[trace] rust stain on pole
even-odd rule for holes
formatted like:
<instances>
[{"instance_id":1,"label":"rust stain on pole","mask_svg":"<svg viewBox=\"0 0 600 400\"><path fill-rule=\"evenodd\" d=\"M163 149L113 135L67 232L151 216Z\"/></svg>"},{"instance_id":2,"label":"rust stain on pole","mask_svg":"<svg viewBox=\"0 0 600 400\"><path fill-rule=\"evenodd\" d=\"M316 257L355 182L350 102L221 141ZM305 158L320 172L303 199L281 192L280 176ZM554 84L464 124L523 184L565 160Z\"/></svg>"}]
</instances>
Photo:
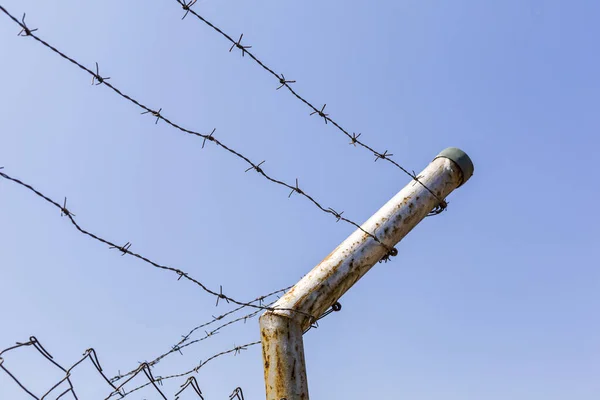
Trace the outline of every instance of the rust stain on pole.
<instances>
[{"instance_id":1,"label":"rust stain on pole","mask_svg":"<svg viewBox=\"0 0 600 400\"><path fill-rule=\"evenodd\" d=\"M437 196L432 195L424 186L413 180L361 226L365 231L373 233L385 247L358 228L330 254L306 275L272 307L276 310L266 312L260 319L261 335L267 400L308 400L308 391L302 333L311 323L330 307L383 257L387 254L389 248L394 246L416 226L439 202L437 198L444 198L469 179L473 172L473 164L467 155L459 149L449 148L440 153L419 175L419 180Z\"/></svg>"}]
</instances>

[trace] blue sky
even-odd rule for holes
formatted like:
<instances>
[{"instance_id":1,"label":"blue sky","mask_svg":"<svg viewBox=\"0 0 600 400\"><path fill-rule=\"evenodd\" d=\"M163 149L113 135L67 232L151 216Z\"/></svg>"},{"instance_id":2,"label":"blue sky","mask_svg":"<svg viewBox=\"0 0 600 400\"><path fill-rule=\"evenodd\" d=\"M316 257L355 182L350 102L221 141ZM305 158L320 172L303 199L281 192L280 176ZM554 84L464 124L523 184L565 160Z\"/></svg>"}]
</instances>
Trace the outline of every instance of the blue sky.
<instances>
[{"instance_id":1,"label":"blue sky","mask_svg":"<svg viewBox=\"0 0 600 400\"><path fill-rule=\"evenodd\" d=\"M464 149L475 162L475 177L449 197L448 211L419 225L399 246L400 254L390 263L378 265L340 301L344 307L305 336L310 391L313 398L511 399L593 399L600 391L600 316L600 277L596 250L600 232L594 199L600 195L596 169L599 126L600 56L597 50L599 3L591 1L459 1L301 2L200 0L193 8L235 38L242 33L251 50L277 72L297 81L293 87L315 104L326 104L331 117L410 169L421 170L441 150L451 145ZM223 150L159 123L104 87L90 85L90 77L29 38L16 37L19 27L0 14L0 133L0 163L8 174L25 180L56 200L68 196L68 204L84 227L160 262L185 270L209 286L245 300L293 284L353 231L300 198L246 170L246 165ZM107 0L100 5L77 1L2 0L0 4L19 17L24 12L38 35L91 68L96 61L111 83L184 126L214 135L263 165L267 172L290 183L298 178L303 189L355 221L364 221L410 180L400 171L347 144L347 139L284 90L276 91L277 82L205 25L184 13L175 1ZM165 352L190 329L230 309L192 285L79 235L58 211L20 187L2 179L0 186L1 349L35 334L60 363L71 364L88 348L94 346L109 377ZM207 400L225 398L238 385L250 400L264 397L260 347L256 346L237 355L224 356L201 369L196 376ZM186 371L211 355L259 338L256 318L163 360L153 371L156 377ZM58 374L29 349L7 355L4 363L40 392ZM73 378L84 399L105 398L106 384L84 367ZM4 374L0 374L0 398L28 399ZM163 386L171 397L183 378ZM130 397L158 399L151 390Z\"/></svg>"}]
</instances>

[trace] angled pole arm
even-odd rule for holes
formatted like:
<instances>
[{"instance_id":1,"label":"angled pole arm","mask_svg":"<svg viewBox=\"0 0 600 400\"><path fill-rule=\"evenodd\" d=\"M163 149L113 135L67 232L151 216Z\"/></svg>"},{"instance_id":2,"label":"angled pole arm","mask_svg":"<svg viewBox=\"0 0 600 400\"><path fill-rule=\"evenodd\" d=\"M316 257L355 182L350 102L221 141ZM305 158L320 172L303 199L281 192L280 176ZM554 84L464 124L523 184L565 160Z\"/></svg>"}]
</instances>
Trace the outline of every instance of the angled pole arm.
<instances>
[{"instance_id":1,"label":"angled pole arm","mask_svg":"<svg viewBox=\"0 0 600 400\"><path fill-rule=\"evenodd\" d=\"M448 148L438 155L418 176L420 183L414 180L406 186L360 227L345 240L331 253L274 304L274 311L268 311L260 317L260 324L267 400L309 400L302 334L305 329L329 308L380 260L388 255L391 249L439 204L439 199L443 199L469 179L473 173L473 165L467 154L456 148ZM377 237L377 241L363 231L372 233Z\"/></svg>"}]
</instances>

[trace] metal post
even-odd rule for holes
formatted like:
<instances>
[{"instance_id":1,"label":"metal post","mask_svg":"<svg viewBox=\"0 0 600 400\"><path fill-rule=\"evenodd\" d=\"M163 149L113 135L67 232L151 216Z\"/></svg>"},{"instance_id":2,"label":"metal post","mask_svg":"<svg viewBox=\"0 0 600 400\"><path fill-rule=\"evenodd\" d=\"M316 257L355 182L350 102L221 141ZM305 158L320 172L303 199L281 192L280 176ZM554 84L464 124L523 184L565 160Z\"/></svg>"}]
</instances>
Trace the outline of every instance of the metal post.
<instances>
[{"instance_id":1,"label":"metal post","mask_svg":"<svg viewBox=\"0 0 600 400\"><path fill-rule=\"evenodd\" d=\"M374 234L384 246L359 229L352 234L273 305L274 311L268 311L260 317L261 338L263 349L264 370L267 400L309 400L302 334L304 330L330 307L394 246L437 206L439 202L471 177L474 168L470 158L462 151L456 148L448 148L439 155L417 176L422 185L415 181L411 182L361 226L363 230ZM427 188L437 195L432 195Z\"/></svg>"}]
</instances>

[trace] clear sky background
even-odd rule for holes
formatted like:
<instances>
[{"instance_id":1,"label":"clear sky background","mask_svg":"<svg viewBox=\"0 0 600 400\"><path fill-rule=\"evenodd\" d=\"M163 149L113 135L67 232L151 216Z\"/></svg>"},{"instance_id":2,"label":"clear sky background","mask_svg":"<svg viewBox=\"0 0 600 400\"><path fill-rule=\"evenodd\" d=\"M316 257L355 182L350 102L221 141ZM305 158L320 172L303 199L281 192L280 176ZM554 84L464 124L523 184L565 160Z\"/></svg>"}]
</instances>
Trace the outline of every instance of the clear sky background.
<instances>
[{"instance_id":1,"label":"clear sky background","mask_svg":"<svg viewBox=\"0 0 600 400\"><path fill-rule=\"evenodd\" d=\"M311 399L405 398L414 400L597 399L600 392L600 302L598 137L600 125L600 53L598 49L600 5L597 1L514 0L500 1L199 1L193 8L234 37L244 32L244 42L275 71L297 81L293 87L315 104L326 104L331 117L410 169L421 170L443 148L454 145L466 151L476 164L473 179L450 196L448 211L425 220L399 246L400 253L391 263L379 264L342 299L343 310L328 317L305 337ZM19 27L0 14L0 163L8 174L23 179L59 201L65 196L82 226L160 262L188 271L207 285L236 298L249 299L295 283L354 229L317 210L313 205L248 171L244 163L217 147L158 123L102 86L90 86L90 77L29 38L16 37ZM351 219L364 221L410 180L402 172L349 144L345 137L278 86L275 80L208 27L182 11L175 1L107 0L103 2L4 0L0 3L17 16L27 11L27 22L43 38L91 68L97 61L110 82L182 125L214 135L264 166L266 172L291 183L298 177L302 188ZM192 285L80 235L57 210L14 183L0 179L0 349L35 334L61 364L72 364L86 348L94 346L109 377L165 352L190 329L230 309ZM261 352L259 346L214 360L196 375L207 400L225 399L236 386L243 387L247 400L264 398ZM259 338L256 318L165 359L154 368L155 377L186 371L211 355ZM30 349L6 355L5 364L40 394L60 375ZM83 400L104 398L111 390L86 366L73 376ZM0 372L0 399L29 398ZM183 377L162 387L170 397L184 381ZM132 399L157 399L150 390L131 395Z\"/></svg>"}]
</instances>

